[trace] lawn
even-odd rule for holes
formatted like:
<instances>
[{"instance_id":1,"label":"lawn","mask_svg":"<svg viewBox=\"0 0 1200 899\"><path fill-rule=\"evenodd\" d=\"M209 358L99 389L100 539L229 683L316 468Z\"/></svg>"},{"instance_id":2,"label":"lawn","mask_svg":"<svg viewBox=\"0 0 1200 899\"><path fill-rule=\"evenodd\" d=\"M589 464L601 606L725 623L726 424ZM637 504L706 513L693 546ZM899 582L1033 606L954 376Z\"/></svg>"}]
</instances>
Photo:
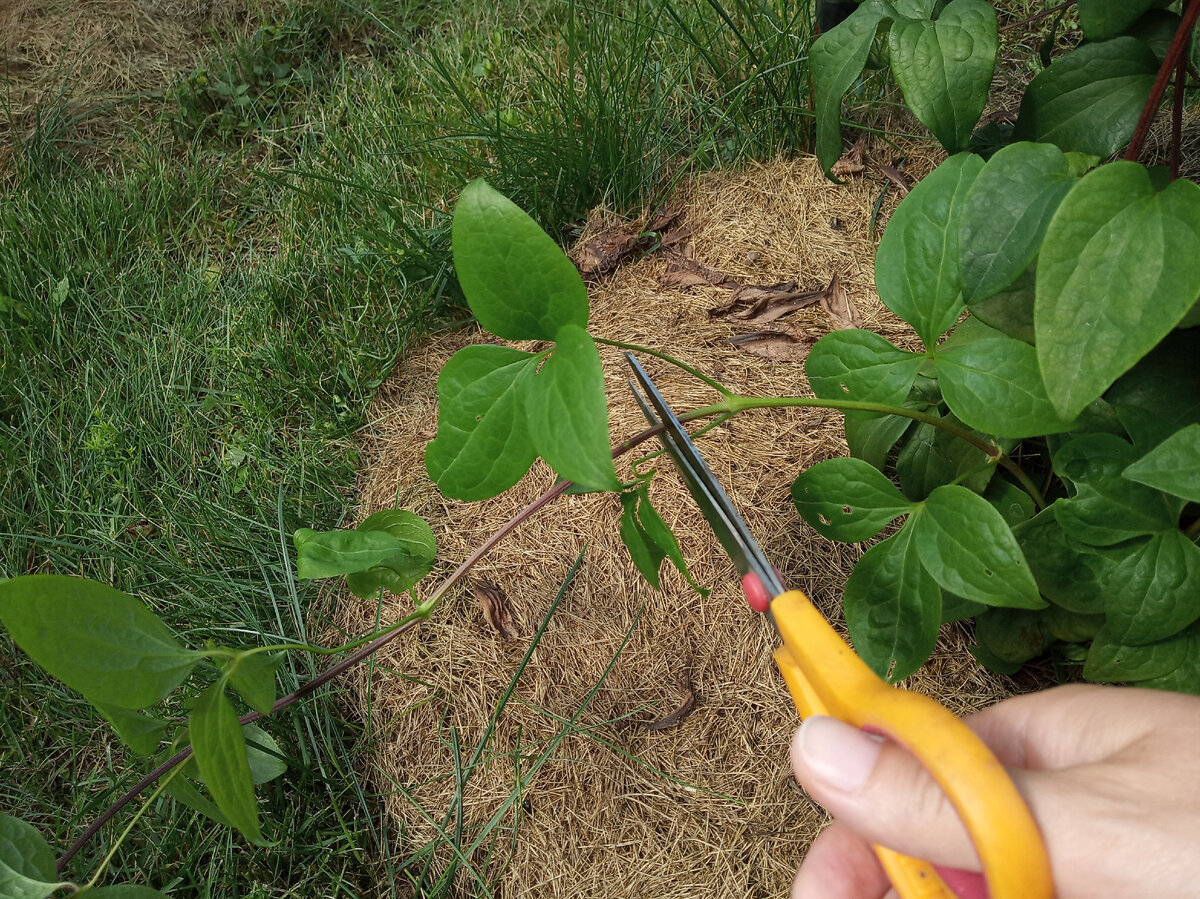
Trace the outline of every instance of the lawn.
<instances>
[{"instance_id":1,"label":"lawn","mask_svg":"<svg viewBox=\"0 0 1200 899\"><path fill-rule=\"evenodd\" d=\"M805 149L812 137L806 55L811 32L809 3L605 4L602 10L557 0L506 0L500 3L294 0L261 6L221 3L151 28L132 6L78 7L32 2L14 8L7 30L0 229L0 577L39 572L88 576L139 596L188 643L340 642L324 621L328 592L294 577L290 532L299 527L334 528L354 513L358 433L373 393L415 338L462 315L448 253L448 205L466 180L484 174L565 242L597 202L625 210L655 205L685 171ZM111 880L145 883L178 896L377 896L382 882L404 895L404 874L381 861L399 844L355 770L365 731L339 708L336 685L269 724L289 763L289 774L261 791L273 850L249 853L240 838L171 800L152 801L111 861ZM61 851L149 766L128 752L86 702L29 662L0 636L0 809L34 823ZM129 822L128 811L78 854L67 874L85 881ZM319 671L320 662L296 652L284 664L279 687L289 690Z\"/></svg>"}]
</instances>

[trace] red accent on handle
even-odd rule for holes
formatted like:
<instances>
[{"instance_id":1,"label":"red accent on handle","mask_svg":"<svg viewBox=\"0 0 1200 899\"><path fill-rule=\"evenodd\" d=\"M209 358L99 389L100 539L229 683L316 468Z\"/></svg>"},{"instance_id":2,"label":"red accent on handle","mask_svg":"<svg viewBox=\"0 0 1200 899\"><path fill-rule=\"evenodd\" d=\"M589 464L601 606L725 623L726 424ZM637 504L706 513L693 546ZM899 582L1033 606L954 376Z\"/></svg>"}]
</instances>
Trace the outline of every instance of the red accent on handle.
<instances>
[{"instance_id":1,"label":"red accent on handle","mask_svg":"<svg viewBox=\"0 0 1200 899\"><path fill-rule=\"evenodd\" d=\"M772 598L763 585L758 575L754 573L747 573L742 580L742 589L748 603L752 610L761 613L767 612Z\"/></svg>"},{"instance_id":2,"label":"red accent on handle","mask_svg":"<svg viewBox=\"0 0 1200 899\"><path fill-rule=\"evenodd\" d=\"M961 899L989 899L989 892L986 880L982 873L955 868L934 865L935 868L945 883Z\"/></svg>"}]
</instances>

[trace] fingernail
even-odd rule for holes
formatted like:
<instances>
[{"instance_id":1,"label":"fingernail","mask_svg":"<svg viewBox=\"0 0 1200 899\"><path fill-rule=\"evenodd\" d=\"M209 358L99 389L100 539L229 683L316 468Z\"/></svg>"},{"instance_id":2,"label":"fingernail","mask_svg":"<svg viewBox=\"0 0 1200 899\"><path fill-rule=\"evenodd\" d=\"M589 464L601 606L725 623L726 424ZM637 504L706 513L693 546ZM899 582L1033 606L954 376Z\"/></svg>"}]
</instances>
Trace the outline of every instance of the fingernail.
<instances>
[{"instance_id":1,"label":"fingernail","mask_svg":"<svg viewBox=\"0 0 1200 899\"><path fill-rule=\"evenodd\" d=\"M813 775L840 792L855 793L865 784L875 765L882 747L881 739L835 719L825 716L812 716L803 722L793 741L793 753Z\"/></svg>"}]
</instances>

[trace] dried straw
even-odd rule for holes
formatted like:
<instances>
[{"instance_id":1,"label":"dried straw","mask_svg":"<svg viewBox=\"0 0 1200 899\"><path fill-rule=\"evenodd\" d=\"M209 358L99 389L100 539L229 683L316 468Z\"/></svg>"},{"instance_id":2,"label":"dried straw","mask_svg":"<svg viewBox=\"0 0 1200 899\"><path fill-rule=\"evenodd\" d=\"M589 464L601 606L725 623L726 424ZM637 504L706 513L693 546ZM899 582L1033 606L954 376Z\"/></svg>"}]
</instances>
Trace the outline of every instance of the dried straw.
<instances>
[{"instance_id":1,"label":"dried straw","mask_svg":"<svg viewBox=\"0 0 1200 899\"><path fill-rule=\"evenodd\" d=\"M772 634L739 596L734 572L669 464L659 462L652 499L677 535L694 577L713 592L703 600L673 571L665 571L663 593L642 582L618 538L619 501L612 495L565 497L534 517L478 567L477 574L498 583L508 596L522 634L507 644L490 628L468 591L459 591L410 639L401 639L353 677L347 694L359 714L375 723L378 749L367 762L407 854L432 839L455 793L452 733L469 756L578 551L586 546L586 561L551 621L463 796L464 845L513 792L517 777L580 707L626 638L626 646L590 704L518 801L504 818L496 856L488 867L482 850L468 860L506 896L781 896L824 817L791 780L786 748L797 717L771 659ZM750 283L825 283L837 273L869 328L904 343L912 339L905 325L881 307L873 290L873 246L867 235L882 176L833 186L807 157L701 176L679 190L699 259ZM791 409L746 413L703 439L702 451L787 581L804 589L840 628L839 595L859 549L828 542L804 525L789 500L789 482L807 465L845 452L839 415L825 409ZM541 463L508 494L481 503L450 502L439 495L423 471L424 445L436 432L436 374L455 349L490 338L474 330L439 336L415 351L381 392L366 440L361 515L396 505L422 514L436 530L442 560L431 584L554 480ZM706 314L728 294L714 288L664 289L656 282L665 262L651 255L592 288L592 332L669 352L743 394L806 394L802 363L768 361L738 351L728 342L741 328ZM1013 682L984 673L967 654L962 629L947 627L934 659L906 685L938 697L959 713L979 708L1012 692ZM643 429L618 353L602 346L614 435L631 435ZM677 410L713 402L713 391L657 359L645 357L646 367ZM338 612L338 625L357 633L403 613L409 601L390 597L382 610L346 595ZM676 727L650 731L646 725L676 709L690 687L698 707ZM828 331L826 314L816 305L794 315L813 337ZM908 171L927 172L934 159L909 146ZM457 884L464 895L483 894L462 871ZM584 239L613 223L602 214L593 220Z\"/></svg>"}]
</instances>

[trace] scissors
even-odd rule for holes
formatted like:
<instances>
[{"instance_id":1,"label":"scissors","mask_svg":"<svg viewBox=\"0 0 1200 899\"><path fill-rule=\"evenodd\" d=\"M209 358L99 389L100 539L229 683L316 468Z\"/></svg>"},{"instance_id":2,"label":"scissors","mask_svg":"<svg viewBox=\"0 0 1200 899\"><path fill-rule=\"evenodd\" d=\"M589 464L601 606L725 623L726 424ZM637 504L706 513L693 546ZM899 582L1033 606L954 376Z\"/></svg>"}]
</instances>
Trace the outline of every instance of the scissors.
<instances>
[{"instance_id":1,"label":"scissors","mask_svg":"<svg viewBox=\"0 0 1200 899\"><path fill-rule=\"evenodd\" d=\"M940 868L880 846L873 847L889 879L903 899L1050 899L1054 893L1048 857L1036 823L1005 769L979 737L945 707L926 696L892 687L879 677L855 654L801 590L787 590L676 416L636 358L625 353L634 375L630 387L651 426L663 425L662 444L743 579L755 574L772 600L765 614L781 641L774 657L800 716L828 715L894 741L917 757L947 795L967 829L982 864L983 878L968 872ZM953 880L961 893L954 892L946 881Z\"/></svg>"}]
</instances>

